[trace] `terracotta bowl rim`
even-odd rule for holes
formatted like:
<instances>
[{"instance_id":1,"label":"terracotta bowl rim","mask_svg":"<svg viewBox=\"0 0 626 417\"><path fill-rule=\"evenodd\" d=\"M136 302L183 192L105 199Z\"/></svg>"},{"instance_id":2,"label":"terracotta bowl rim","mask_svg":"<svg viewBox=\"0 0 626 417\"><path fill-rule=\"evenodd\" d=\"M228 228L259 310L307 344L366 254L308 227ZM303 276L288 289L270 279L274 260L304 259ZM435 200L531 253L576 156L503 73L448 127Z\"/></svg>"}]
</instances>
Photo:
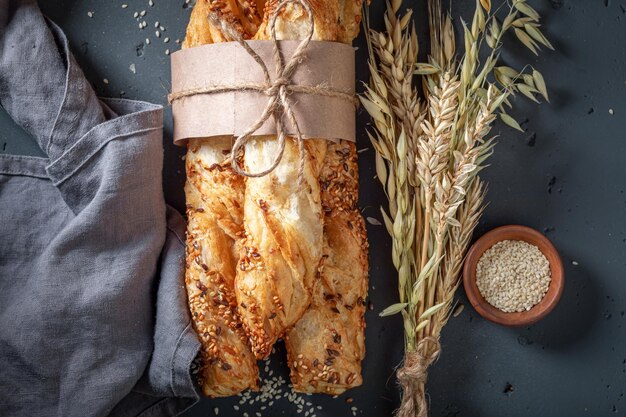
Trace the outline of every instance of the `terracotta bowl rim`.
<instances>
[{"instance_id":1,"label":"terracotta bowl rim","mask_svg":"<svg viewBox=\"0 0 626 417\"><path fill-rule=\"evenodd\" d=\"M484 234L469 249L463 268L463 280L465 291L470 302L474 308L482 317L495 323L507 326L527 326L535 323L542 319L554 309L563 293L564 283L564 270L561 258L556 248L548 238L540 232L527 226L512 224L498 227ZM490 305L484 298L478 289L476 282L476 266L483 253L495 244L504 240L520 240L536 245L549 260L552 279L548 291L542 300L528 311L522 312L506 313Z\"/></svg>"}]
</instances>

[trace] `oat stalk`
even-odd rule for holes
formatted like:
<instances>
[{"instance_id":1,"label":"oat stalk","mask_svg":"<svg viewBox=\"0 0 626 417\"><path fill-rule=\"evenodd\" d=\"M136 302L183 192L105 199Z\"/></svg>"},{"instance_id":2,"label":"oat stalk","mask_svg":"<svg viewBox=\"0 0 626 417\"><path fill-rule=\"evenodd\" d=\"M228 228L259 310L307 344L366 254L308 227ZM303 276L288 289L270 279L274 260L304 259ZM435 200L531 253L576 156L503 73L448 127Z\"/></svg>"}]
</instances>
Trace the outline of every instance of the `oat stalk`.
<instances>
[{"instance_id":1,"label":"oat stalk","mask_svg":"<svg viewBox=\"0 0 626 417\"><path fill-rule=\"evenodd\" d=\"M471 25L462 22L464 51L461 58L456 58L456 46L451 17L443 12L440 0L428 0L431 49L426 63L417 62L418 42L410 11L399 15L401 0L388 1L384 19L385 29L379 32L370 28L367 12L365 22L369 53L370 82L360 100L373 120L373 129L368 133L376 153L376 172L388 198L388 207L381 210L386 228L392 239L392 260L398 272L399 302L386 308L380 315L402 314L405 332L405 362L397 374L403 393L402 404L397 414L402 417L427 416L427 405L424 398L427 367L440 353L439 336L451 313L454 294L459 285L459 275L473 232L484 209L485 185L478 175L493 149L494 139L489 133L498 115L505 124L520 130L520 126L504 109L513 106L510 97L519 93L536 102L541 95L547 102L548 94L542 75L529 65L520 71L498 63L505 35L511 33L535 55L541 46L553 47L540 31L539 14L524 0L513 0L492 11L490 0L478 0ZM421 83L423 98L418 94ZM505 17L501 22L496 15Z\"/></svg>"}]
</instances>

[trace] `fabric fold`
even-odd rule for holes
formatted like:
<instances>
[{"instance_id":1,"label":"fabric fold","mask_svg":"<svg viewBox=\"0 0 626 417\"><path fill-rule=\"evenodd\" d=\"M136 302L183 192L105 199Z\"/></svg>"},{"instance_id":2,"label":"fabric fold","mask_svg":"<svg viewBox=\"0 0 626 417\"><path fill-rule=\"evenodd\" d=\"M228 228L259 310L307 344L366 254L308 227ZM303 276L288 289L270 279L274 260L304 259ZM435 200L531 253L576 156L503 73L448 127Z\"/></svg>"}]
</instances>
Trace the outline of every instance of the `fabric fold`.
<instances>
[{"instance_id":1,"label":"fabric fold","mask_svg":"<svg viewBox=\"0 0 626 417\"><path fill-rule=\"evenodd\" d=\"M147 372L135 389L147 393L155 393L162 396L195 398L197 394L189 369L200 348L200 343L191 325L191 319L186 302L186 291L183 284L184 276L184 250L185 220L173 207L167 206L167 232L166 241L160 258L160 279L157 284L155 305L157 306L156 315L154 349ZM171 314L172 310L180 313L175 315Z\"/></svg>"},{"instance_id":2,"label":"fabric fold","mask_svg":"<svg viewBox=\"0 0 626 417\"><path fill-rule=\"evenodd\" d=\"M59 27L45 18L34 0L4 0L0 5L4 19L0 30L0 103L17 123L36 139L41 149L53 160L77 139L81 137L93 127L106 120L105 113L89 83L76 63L70 51L67 39Z\"/></svg>"},{"instance_id":3,"label":"fabric fold","mask_svg":"<svg viewBox=\"0 0 626 417\"><path fill-rule=\"evenodd\" d=\"M164 212L164 204L161 180L163 155L162 138L163 110L161 106L135 101L119 99L108 99L103 101L115 111L119 116L95 126L76 141L46 167L49 177L61 192L68 206L77 214L86 207L94 203L98 193L105 197L121 192L121 186L125 192L137 191L136 199L147 199L143 203ZM91 208L96 211L109 210L97 203ZM150 196L158 196L160 201L147 202ZM97 200L104 204L107 198Z\"/></svg>"},{"instance_id":4,"label":"fabric fold","mask_svg":"<svg viewBox=\"0 0 626 417\"><path fill-rule=\"evenodd\" d=\"M190 374L190 365L198 350L198 341L191 327L183 280L182 216L166 208L162 186L163 151L162 136L163 107L148 103L119 99L99 100L75 62L62 31L42 16L34 0L0 0L0 103L17 122L36 139L48 158L0 155L0 401L0 416L164 416L178 413L199 399Z\"/></svg>"}]
</instances>

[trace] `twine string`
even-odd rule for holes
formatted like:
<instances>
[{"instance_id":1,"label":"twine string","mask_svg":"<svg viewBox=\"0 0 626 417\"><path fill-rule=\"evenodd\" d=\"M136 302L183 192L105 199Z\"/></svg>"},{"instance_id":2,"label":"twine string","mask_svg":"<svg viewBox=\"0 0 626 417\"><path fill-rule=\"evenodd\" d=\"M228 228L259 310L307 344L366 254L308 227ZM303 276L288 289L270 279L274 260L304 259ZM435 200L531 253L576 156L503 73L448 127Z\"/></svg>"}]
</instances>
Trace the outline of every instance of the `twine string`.
<instances>
[{"instance_id":1,"label":"twine string","mask_svg":"<svg viewBox=\"0 0 626 417\"><path fill-rule=\"evenodd\" d=\"M428 367L437 359L440 353L440 344L436 338L429 336L420 340L415 351L406 354L403 366L397 372L397 378L402 389L402 397L401 404L396 414L397 417L427 417L428 413L428 406L425 395L425 388ZM428 344L432 344L432 349L429 354Z\"/></svg>"}]
</instances>

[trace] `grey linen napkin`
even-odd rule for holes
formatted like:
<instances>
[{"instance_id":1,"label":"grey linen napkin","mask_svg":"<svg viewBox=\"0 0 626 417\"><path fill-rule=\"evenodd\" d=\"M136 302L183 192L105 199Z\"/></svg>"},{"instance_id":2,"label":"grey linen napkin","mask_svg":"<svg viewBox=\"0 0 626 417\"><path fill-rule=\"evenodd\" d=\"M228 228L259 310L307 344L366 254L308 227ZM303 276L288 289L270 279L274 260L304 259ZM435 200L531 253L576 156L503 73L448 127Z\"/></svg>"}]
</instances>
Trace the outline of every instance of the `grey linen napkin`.
<instances>
[{"instance_id":1,"label":"grey linen napkin","mask_svg":"<svg viewBox=\"0 0 626 417\"><path fill-rule=\"evenodd\" d=\"M198 399L190 373L190 365L200 346L191 325L183 282L184 222L179 214L165 205L162 188L162 107L130 100L98 100L73 58L64 35L56 25L44 19L34 0L0 0L0 103L16 122L34 137L48 158L0 155L0 416L156 416L177 414Z\"/></svg>"}]
</instances>

